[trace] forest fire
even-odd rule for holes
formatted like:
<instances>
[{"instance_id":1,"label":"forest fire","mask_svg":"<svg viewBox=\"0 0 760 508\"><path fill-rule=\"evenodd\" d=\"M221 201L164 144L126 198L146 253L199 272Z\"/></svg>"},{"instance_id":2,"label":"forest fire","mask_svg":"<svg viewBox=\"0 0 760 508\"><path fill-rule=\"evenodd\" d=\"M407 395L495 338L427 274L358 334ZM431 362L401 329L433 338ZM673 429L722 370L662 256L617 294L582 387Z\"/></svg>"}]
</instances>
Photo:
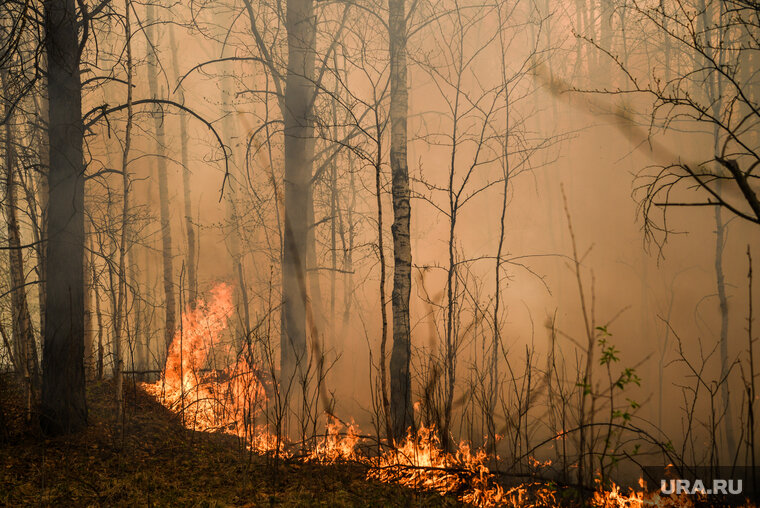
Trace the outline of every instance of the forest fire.
<instances>
[{"instance_id":1,"label":"forest fire","mask_svg":"<svg viewBox=\"0 0 760 508\"><path fill-rule=\"evenodd\" d=\"M308 459L318 462L330 463L343 460L359 460L360 456L357 453L356 446L360 440L358 433L359 429L355 424L351 423L347 428L345 435L341 437L340 430L344 425L334 417L328 417L328 421L326 427L326 435L318 440L316 445L308 455Z\"/></svg>"},{"instance_id":2,"label":"forest fire","mask_svg":"<svg viewBox=\"0 0 760 508\"><path fill-rule=\"evenodd\" d=\"M242 504L448 505L455 500L481 506L640 507L760 503L760 347L757 270L760 247L760 0L213 0L0 0L0 305L0 505L237 505ZM69 475L69 453L51 461L50 440L80 440L80 477ZM231 466L213 493L194 489L218 473L217 464ZM18 458L17 434L34 457L6 468L6 459ZM100 432L108 451L100 457L90 449L90 431ZM180 470L191 472L175 490L165 488ZM94 470L109 471L98 483L90 482ZM139 478L123 464L139 464ZM200 442L215 459L195 450Z\"/></svg>"},{"instance_id":3,"label":"forest fire","mask_svg":"<svg viewBox=\"0 0 760 508\"><path fill-rule=\"evenodd\" d=\"M496 482L485 463L489 458L484 450L472 451L470 445L461 441L456 452L452 454L444 452L434 428L422 426L416 433L409 432L405 440L396 448L389 451L377 458L371 460L372 468L367 476L384 481L393 481L409 487L436 491L442 494L459 493L463 501L481 506L495 506L504 499L504 491Z\"/></svg>"},{"instance_id":4,"label":"forest fire","mask_svg":"<svg viewBox=\"0 0 760 508\"><path fill-rule=\"evenodd\" d=\"M254 417L246 409L252 407L252 400L266 398L264 387L256 372L242 354L228 367L219 372L206 367L214 354L234 355L223 347L221 337L233 312L232 287L226 284L219 284L211 290L211 300L200 299L183 313L181 326L171 343L164 371L157 382L145 385L145 389L169 409L182 416L186 427L201 431L218 431L242 437L253 451L266 454L280 447L281 456L289 455L285 445L264 426L258 426L254 432L247 432L246 418ZM505 499L505 494L485 464L489 457L484 450L473 451L467 443L461 441L455 453L446 453L442 448L434 427L423 426L414 433L410 432L400 445L376 457L365 457L356 450L360 440L358 427L352 423L341 433L344 426L337 418L328 417L325 436L318 440L304 460L325 463L344 461L357 461L369 466L368 478L388 482L395 482L413 488L437 491L442 494L457 493L463 501L483 506L495 506Z\"/></svg>"},{"instance_id":5,"label":"forest fire","mask_svg":"<svg viewBox=\"0 0 760 508\"><path fill-rule=\"evenodd\" d=\"M194 307L186 309L182 316L182 322L171 343L161 378L155 383L145 385L146 390L155 396L166 406L182 416L186 426L195 430L208 431L222 430L242 437L244 427L240 425L244 412L250 401L265 398L265 391L257 373L249 364L244 355L237 355L236 360L221 371L205 368L214 354L235 358L229 346L225 348L220 336L227 327L227 322L233 313L232 288L226 284L218 284L211 291L211 300L207 302L201 299L197 300ZM257 441L257 446L264 446L269 440Z\"/></svg>"},{"instance_id":6,"label":"forest fire","mask_svg":"<svg viewBox=\"0 0 760 508\"><path fill-rule=\"evenodd\" d=\"M227 433L243 438L248 448L257 453L270 453L277 450L279 456L285 458L293 455L284 438L278 438L265 425L253 426L249 423L255 416L250 409L266 399L266 391L258 372L242 354L235 355L230 346L223 346L222 336L233 313L232 286L223 283L215 286L208 301L199 299L183 313L182 323L170 346L165 368L158 382L144 385L145 389L169 409L182 416L184 425L193 430ZM422 426L415 432L409 430L404 440L395 447L375 456L367 456L356 448L362 440L358 426L353 422L347 425L328 414L325 435L315 441L302 460L326 464L344 461L352 461L366 466L368 479L457 496L461 501L478 506L551 506L557 503L556 490L543 483L530 483L507 489L501 486L487 464L490 458L484 449L473 449L467 442L461 441L453 453L444 451L434 426ZM613 483L608 490L598 487L591 501L592 506L608 508L630 508L648 506L685 506L686 498L675 501L631 489L627 495ZM229 366L221 370L209 369L209 363L216 355L232 359ZM547 467L552 461L542 462L530 457L531 465Z\"/></svg>"}]
</instances>

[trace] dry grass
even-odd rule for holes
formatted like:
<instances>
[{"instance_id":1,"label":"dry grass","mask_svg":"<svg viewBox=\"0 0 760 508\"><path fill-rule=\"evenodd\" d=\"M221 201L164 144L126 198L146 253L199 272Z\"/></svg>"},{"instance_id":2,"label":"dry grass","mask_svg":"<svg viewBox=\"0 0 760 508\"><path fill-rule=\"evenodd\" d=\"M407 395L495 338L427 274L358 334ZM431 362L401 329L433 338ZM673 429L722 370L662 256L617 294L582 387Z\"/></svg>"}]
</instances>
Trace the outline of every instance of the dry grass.
<instances>
[{"instance_id":1,"label":"dry grass","mask_svg":"<svg viewBox=\"0 0 760 508\"><path fill-rule=\"evenodd\" d=\"M111 383L94 383L88 389L89 428L80 435L45 440L38 430L24 425L20 398L11 383L4 379L0 388L0 403L7 425L0 447L0 505L103 506L460 506L455 500L438 495L365 480L366 469L356 464L319 465L296 462L281 462L276 466L267 458L249 453L240 447L236 439L224 435L192 432L184 428L178 418L131 383L125 388L126 412L123 434L115 422Z\"/></svg>"}]
</instances>

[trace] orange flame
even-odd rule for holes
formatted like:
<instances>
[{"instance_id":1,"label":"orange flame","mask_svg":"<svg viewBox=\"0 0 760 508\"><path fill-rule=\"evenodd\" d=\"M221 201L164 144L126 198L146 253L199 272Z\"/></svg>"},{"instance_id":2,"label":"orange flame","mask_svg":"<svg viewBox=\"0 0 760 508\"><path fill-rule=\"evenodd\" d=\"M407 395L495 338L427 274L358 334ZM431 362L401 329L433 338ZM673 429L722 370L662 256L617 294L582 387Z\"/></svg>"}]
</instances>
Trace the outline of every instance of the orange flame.
<instances>
[{"instance_id":1,"label":"orange flame","mask_svg":"<svg viewBox=\"0 0 760 508\"><path fill-rule=\"evenodd\" d=\"M223 359L234 353L232 345L223 346L222 335L233 312L232 287L222 283L211 289L211 301L198 300L194 308L187 308L183 314L180 329L176 333L169 348L165 368L159 382L145 385L145 389L171 410L182 415L186 426L201 431L220 431L243 438L250 449L259 453L277 452L281 457L290 457L286 442L271 432L266 425L254 425L254 409L267 399L264 386L256 370L242 354L224 370L208 369L209 358L218 353ZM328 416L325 435L317 441L304 460L326 463L348 460L359 461L369 466L367 478L397 483L413 488L437 491L442 494L455 494L463 502L481 507L502 506L538 507L560 505L556 490L544 483L528 483L505 490L486 464L491 459L484 449L473 449L463 440L453 453L444 452L434 428L422 426L416 433L409 432L401 443L377 457L366 457L356 450L361 440L358 427L353 422L346 427L336 417ZM608 490L599 484L591 502L593 506L604 508L641 508L645 506L693 506L693 502L685 496L661 498L659 494L646 492L640 480L641 491L630 489L627 495L614 483ZM530 456L530 465L537 470L551 466L551 460L542 462ZM556 439L566 439L565 433L559 433Z\"/></svg>"},{"instance_id":2,"label":"orange flame","mask_svg":"<svg viewBox=\"0 0 760 508\"><path fill-rule=\"evenodd\" d=\"M404 441L397 447L370 461L372 466L367 477L386 482L396 482L409 487L437 491L442 494L461 491L465 493L459 497L462 501L480 506L497 506L504 498L504 491L496 482L485 463L489 458L483 449L472 452L469 444L460 441L457 451L452 454L444 452L433 427L422 426L414 436L410 430Z\"/></svg>"},{"instance_id":3,"label":"orange flame","mask_svg":"<svg viewBox=\"0 0 760 508\"><path fill-rule=\"evenodd\" d=\"M598 486L591 501L591 505L598 508L642 508L646 506L650 506L666 508L691 508L695 506L693 497L685 494L677 495L663 496L658 492L648 492L644 490L645 483L642 477L638 482L641 490L636 490L629 487L628 494L623 493L622 489L613 482L608 489L604 489L597 480Z\"/></svg>"},{"instance_id":4,"label":"orange flame","mask_svg":"<svg viewBox=\"0 0 760 508\"><path fill-rule=\"evenodd\" d=\"M341 437L339 432L344 425L335 417L329 416L326 428L327 432L325 437L317 441L316 445L312 451L308 454L308 459L316 462L331 463L343 460L360 460L355 449L360 439L358 436L358 427L352 422L347 428L345 436Z\"/></svg>"},{"instance_id":5,"label":"orange flame","mask_svg":"<svg viewBox=\"0 0 760 508\"><path fill-rule=\"evenodd\" d=\"M155 396L166 406L182 415L187 426L201 431L220 430L244 437L243 416L253 401L265 399L263 386L256 374L243 356L239 355L235 363L220 371L204 370L212 353L216 348L223 356L234 352L231 345L223 347L220 335L226 330L228 320L233 314L232 287L221 282L211 290L211 301L198 299L194 308L187 308L183 314L180 329L176 331L169 349L162 377L158 382L146 385L146 390Z\"/></svg>"},{"instance_id":6,"label":"orange flame","mask_svg":"<svg viewBox=\"0 0 760 508\"><path fill-rule=\"evenodd\" d=\"M219 336L227 328L227 320L233 315L232 294L232 289L229 285L222 283L213 288L211 292L213 299L208 303L201 299L197 300L195 309L187 309L182 316L182 325L176 333L169 349L164 374L164 380L167 386L167 392L179 390L189 391L198 385L198 375L204 366L212 347L220 342Z\"/></svg>"}]
</instances>

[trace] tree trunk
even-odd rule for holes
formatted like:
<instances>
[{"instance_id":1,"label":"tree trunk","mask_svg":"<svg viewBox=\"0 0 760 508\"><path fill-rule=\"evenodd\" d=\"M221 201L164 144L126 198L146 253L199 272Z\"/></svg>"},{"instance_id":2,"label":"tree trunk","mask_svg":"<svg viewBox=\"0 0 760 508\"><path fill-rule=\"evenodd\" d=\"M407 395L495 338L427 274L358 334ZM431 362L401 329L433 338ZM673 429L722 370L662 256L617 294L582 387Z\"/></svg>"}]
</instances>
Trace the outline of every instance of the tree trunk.
<instances>
[{"instance_id":1,"label":"tree trunk","mask_svg":"<svg viewBox=\"0 0 760 508\"><path fill-rule=\"evenodd\" d=\"M344 271L343 290L343 311L340 336L344 338L350 319L350 312L352 307L353 289L353 248L355 236L353 215L356 202L356 189L352 155L349 151L347 156L349 177L349 196L346 200L346 205L345 222L339 205L337 209L339 216L339 231L343 253L342 267Z\"/></svg>"},{"instance_id":2,"label":"tree trunk","mask_svg":"<svg viewBox=\"0 0 760 508\"><path fill-rule=\"evenodd\" d=\"M234 291L234 306L236 313L234 317L234 336L237 346L241 351L244 346L246 338L251 331L250 316L247 292L244 275L243 256L241 249L242 232L237 204L237 175L231 174L227 184L227 190L225 196L227 217L226 221L225 242L232 261L231 272L231 278L237 278L238 282ZM236 136L231 122L235 109L230 100L235 93L226 86L234 71L228 63L224 68L225 81L221 89L221 100L224 117L222 121L222 135L232 148L233 143L230 141ZM229 157L234 160L234 153L230 147ZM231 172L236 168L233 162L231 166Z\"/></svg>"},{"instance_id":3,"label":"tree trunk","mask_svg":"<svg viewBox=\"0 0 760 508\"><path fill-rule=\"evenodd\" d=\"M317 256L316 231L316 221L314 206L313 193L313 189L308 193L307 218L308 229L307 234L306 266L309 284L308 302L311 308L315 329L324 331L326 322L324 310L322 303L322 294L320 277L319 262ZM313 338L315 341L318 337Z\"/></svg>"},{"instance_id":4,"label":"tree trunk","mask_svg":"<svg viewBox=\"0 0 760 508\"><path fill-rule=\"evenodd\" d=\"M613 12L612 0L600 0L599 4L600 22L599 38L601 47L606 50L611 52L615 52L612 39L613 35L613 31L612 20ZM599 71L602 73L601 76L609 76L610 69L609 60L606 56L599 58Z\"/></svg>"},{"instance_id":5,"label":"tree trunk","mask_svg":"<svg viewBox=\"0 0 760 508\"><path fill-rule=\"evenodd\" d=\"M392 177L392 200L394 216L392 231L394 250L394 283L392 293L393 342L390 362L391 412L393 423L393 438L400 440L408 428L414 424L411 396L411 384L410 367L411 347L409 305L411 287L410 202L410 191L407 160L407 125L408 103L406 51L407 36L404 0L389 0L390 77L391 83L390 111L391 133L390 161Z\"/></svg>"},{"instance_id":6,"label":"tree trunk","mask_svg":"<svg viewBox=\"0 0 760 508\"><path fill-rule=\"evenodd\" d=\"M95 322L93 308L93 300L92 296L94 287L94 281L92 274L95 270L90 268L94 263L94 256L91 252L89 255L85 254L85 272L84 279L85 283L84 306L84 321L85 327L84 350L84 356L85 374L88 379L92 379L95 371ZM86 233L87 237L91 233Z\"/></svg>"},{"instance_id":7,"label":"tree trunk","mask_svg":"<svg viewBox=\"0 0 760 508\"><path fill-rule=\"evenodd\" d=\"M49 138L43 129L39 129L37 141L40 161L42 171L35 172L37 198L39 202L39 228L35 228L36 236L35 241L39 242L35 248L38 261L38 289L37 293L40 319L39 332L40 337L45 337L45 304L47 292L46 273L47 266L46 257L46 247L42 240L47 236L48 200L49 189L48 182L48 173L50 165L49 148ZM49 105L47 100L41 100L37 109L37 121L44 125L49 124Z\"/></svg>"},{"instance_id":8,"label":"tree trunk","mask_svg":"<svg viewBox=\"0 0 760 508\"><path fill-rule=\"evenodd\" d=\"M164 120L162 112L155 110L153 115L155 128L156 144L157 168L159 184L159 200L161 235L165 320L164 341L167 353L174 334L176 309L173 280L172 242L169 205L168 177L165 150ZM152 98L158 98L157 74L158 68L155 47L157 43L157 37L156 22L153 5L148 3L146 20L148 28L147 32L150 43L148 49L148 60L149 68L148 77L150 93Z\"/></svg>"},{"instance_id":9,"label":"tree trunk","mask_svg":"<svg viewBox=\"0 0 760 508\"><path fill-rule=\"evenodd\" d=\"M717 206L713 208L716 228L715 247L715 260L714 264L721 322L719 342L720 346L720 361L721 367L720 376L724 381L721 386L721 395L724 413L723 418L726 433L727 457L732 458L737 451L733 428L734 424L730 401L729 381L726 377L730 371L728 352L728 336L729 320L728 299L726 291L726 283L723 268L723 252L726 239L726 231L727 225L722 218L721 207ZM716 7L714 12L712 6L708 6L704 0L700 0L699 5L701 14L699 20L699 29L706 33L711 25L723 26L722 19L724 12L722 7ZM711 102L711 112L717 118L723 118L723 96L722 81L711 76L707 81L707 92ZM721 30L712 40L708 40L708 47L705 51L709 58L714 60L720 65L724 64L725 56L721 48L723 43L731 44L730 35ZM721 130L716 123L713 127L713 148L716 159L720 157L722 140ZM715 188L717 195L721 194L722 181L718 180Z\"/></svg>"},{"instance_id":10,"label":"tree trunk","mask_svg":"<svg viewBox=\"0 0 760 508\"><path fill-rule=\"evenodd\" d=\"M331 261L330 284L330 308L328 328L324 331L335 339L336 337L336 300L337 253L338 178L337 174L338 160L333 160L330 165L330 257ZM331 108L334 139L339 139L337 105L336 101L331 101ZM340 74L337 53L333 53L333 58L336 75ZM339 89L339 83L336 81L333 93L338 97ZM343 342L338 345L343 348Z\"/></svg>"},{"instance_id":11,"label":"tree trunk","mask_svg":"<svg viewBox=\"0 0 760 508\"><path fill-rule=\"evenodd\" d=\"M127 83L127 120L122 158L122 185L123 189L122 202L122 217L121 232L119 241L118 282L117 297L115 313L114 340L113 344L115 397L117 422L123 423L123 376L122 333L126 326L128 316L127 305L127 285L126 260L129 247L128 240L131 236L129 232L129 199L130 181L128 168L133 114L132 99L133 76L130 15L131 11L130 0L125 0L126 57Z\"/></svg>"},{"instance_id":12,"label":"tree trunk","mask_svg":"<svg viewBox=\"0 0 760 508\"><path fill-rule=\"evenodd\" d=\"M305 313L306 299L305 263L308 232L308 207L313 159L313 122L311 116L311 106L315 91L313 82L314 66L315 25L313 0L292 0L287 3L286 21L288 45L288 64L286 84L284 116L285 188L285 229L282 265L282 294L281 375L283 386L300 383L305 373L307 354Z\"/></svg>"},{"instance_id":13,"label":"tree trunk","mask_svg":"<svg viewBox=\"0 0 760 508\"><path fill-rule=\"evenodd\" d=\"M26 210L29 216L32 234L32 239L36 244L33 249L36 255L38 264L35 268L37 275L37 286L44 290L44 277L41 263L44 258L42 241L44 228L37 207L42 205L47 198L39 194L47 191L40 183L45 181L45 177L41 175L41 171L34 172L38 177L40 182L35 182L33 176L26 175L21 172L23 165L15 163L16 159L13 147L13 132L9 130L7 135L8 149L7 154L10 158L8 162L9 169L15 165L16 170L15 174L9 173L8 177L12 180L8 187L15 191L20 186L24 192L27 206ZM35 395L39 395L40 383L40 364L34 331L33 313L29 309L28 302L29 296L25 289L20 295L25 300L13 308L19 309L19 314L26 323L27 331L22 329L21 334L27 334L30 339L29 345L28 366L31 375L30 382ZM39 139L42 135L43 129L39 129L24 142L26 146L37 145L43 167L47 166L47 159L45 153L47 142ZM21 242L18 224L17 194L12 194L14 205L11 211L14 215L8 218L9 226L15 228L15 233L11 234L9 229L9 243ZM21 275L25 283L25 270L21 251L10 252L11 257L17 254L16 267ZM44 320L40 319L39 333L41 337ZM41 313L44 308L44 302L39 300ZM10 268L13 269L14 262L10 262ZM17 175L18 182L14 183ZM17 283L12 287L18 287Z\"/></svg>"},{"instance_id":14,"label":"tree trunk","mask_svg":"<svg viewBox=\"0 0 760 508\"><path fill-rule=\"evenodd\" d=\"M508 196L510 180L510 157L509 144L510 122L510 89L505 60L502 56L501 61L502 84L504 88L504 102L505 112L504 135L502 145L503 190L502 194L498 244L496 255L494 271L494 302L493 319L494 331L489 364L489 385L490 395L486 408L487 413L485 417L488 433L487 437L491 454L496 458L497 451L495 415L496 408L500 399L499 356L501 345L500 313L501 301L501 268L505 237ZM499 38L501 54L505 54L506 46L503 30L500 30ZM499 9L499 24L502 24L502 13ZM547 1L547 10L549 6Z\"/></svg>"},{"instance_id":15,"label":"tree trunk","mask_svg":"<svg viewBox=\"0 0 760 508\"><path fill-rule=\"evenodd\" d=\"M187 132L187 118L185 112L180 112L179 116L180 126L180 138L184 207L187 247L187 259L186 259L188 279L187 283L189 304L193 306L197 296L196 253L196 245L195 230L192 221L192 215L191 190ZM175 42L174 24L172 24L169 32L172 51L172 61L173 69L176 79L180 78L178 48ZM180 86L178 93L178 102L184 103L184 89Z\"/></svg>"},{"instance_id":16,"label":"tree trunk","mask_svg":"<svg viewBox=\"0 0 760 508\"><path fill-rule=\"evenodd\" d=\"M388 329L386 287L386 264L384 244L384 232L382 198L382 127L377 109L375 109L376 146L375 171L375 185L377 214L378 254L380 266L379 297L379 303L381 319L380 355L379 362L381 397L386 434L389 440L394 438L394 434L391 416L390 401L388 394L388 368L386 362L386 352Z\"/></svg>"},{"instance_id":17,"label":"tree trunk","mask_svg":"<svg viewBox=\"0 0 760 508\"><path fill-rule=\"evenodd\" d=\"M723 269L723 252L725 243L726 225L722 220L721 207L715 206L714 215L716 227L715 250L715 259L714 263L721 321L719 342L720 346L721 379L727 378L729 371L728 336L729 316L725 277ZM736 452L736 441L733 431L734 422L732 418L729 390L729 380L725 379L721 386L721 392L725 421L726 440L728 449L727 458L732 458ZM720 194L720 180L717 184L717 190Z\"/></svg>"},{"instance_id":18,"label":"tree trunk","mask_svg":"<svg viewBox=\"0 0 760 508\"><path fill-rule=\"evenodd\" d=\"M16 168L15 153L10 120L5 126L5 145L6 191L5 208L7 224L10 285L11 283L12 326L15 368L24 385L27 404L27 414L31 414L31 408L38 386L38 362L31 316L28 308L25 275L19 225L18 222L17 185L15 177ZM2 83L8 83L3 78Z\"/></svg>"},{"instance_id":19,"label":"tree trunk","mask_svg":"<svg viewBox=\"0 0 760 508\"><path fill-rule=\"evenodd\" d=\"M133 302L135 321L134 330L135 344L137 351L137 363L138 367L134 370L149 370L148 335L144 327L144 307L142 302L143 296L139 293L133 293ZM139 272L135 258L134 239L129 240L131 247L128 252L128 275L131 287L136 289L140 287L140 281Z\"/></svg>"},{"instance_id":20,"label":"tree trunk","mask_svg":"<svg viewBox=\"0 0 760 508\"><path fill-rule=\"evenodd\" d=\"M83 357L84 349L84 187L83 124L81 114L81 92L78 30L74 0L47 0L45 4L48 71L49 131L50 158L47 227L47 292L46 296L41 421L44 432L51 434L75 432L87 425L87 414Z\"/></svg>"},{"instance_id":21,"label":"tree trunk","mask_svg":"<svg viewBox=\"0 0 760 508\"><path fill-rule=\"evenodd\" d=\"M104 370L104 351L103 338L104 334L103 315L101 308L99 285L99 278L97 277L96 266L93 256L91 264L91 269L93 290L95 301L95 305L97 329L97 346L96 367L97 379L102 381ZM90 251L94 253L92 239L90 242Z\"/></svg>"}]
</instances>

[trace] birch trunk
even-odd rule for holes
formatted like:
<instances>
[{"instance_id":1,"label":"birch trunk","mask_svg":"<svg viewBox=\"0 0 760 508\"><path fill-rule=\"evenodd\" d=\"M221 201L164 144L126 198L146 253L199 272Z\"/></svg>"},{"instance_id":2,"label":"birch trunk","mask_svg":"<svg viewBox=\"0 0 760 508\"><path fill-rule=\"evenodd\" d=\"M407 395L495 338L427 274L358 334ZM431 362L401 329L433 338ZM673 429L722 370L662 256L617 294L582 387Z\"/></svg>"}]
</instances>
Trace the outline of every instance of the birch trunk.
<instances>
[{"instance_id":1,"label":"birch trunk","mask_svg":"<svg viewBox=\"0 0 760 508\"><path fill-rule=\"evenodd\" d=\"M394 218L392 229L394 252L394 283L392 293L393 342L390 363L391 412L393 427L393 438L400 441L408 428L414 424L411 396L410 360L411 354L409 304L411 287L410 202L410 191L407 161L407 125L408 103L406 50L407 42L405 0L389 0L389 27L391 100L390 107L391 135L390 160L392 179L392 199Z\"/></svg>"}]
</instances>

